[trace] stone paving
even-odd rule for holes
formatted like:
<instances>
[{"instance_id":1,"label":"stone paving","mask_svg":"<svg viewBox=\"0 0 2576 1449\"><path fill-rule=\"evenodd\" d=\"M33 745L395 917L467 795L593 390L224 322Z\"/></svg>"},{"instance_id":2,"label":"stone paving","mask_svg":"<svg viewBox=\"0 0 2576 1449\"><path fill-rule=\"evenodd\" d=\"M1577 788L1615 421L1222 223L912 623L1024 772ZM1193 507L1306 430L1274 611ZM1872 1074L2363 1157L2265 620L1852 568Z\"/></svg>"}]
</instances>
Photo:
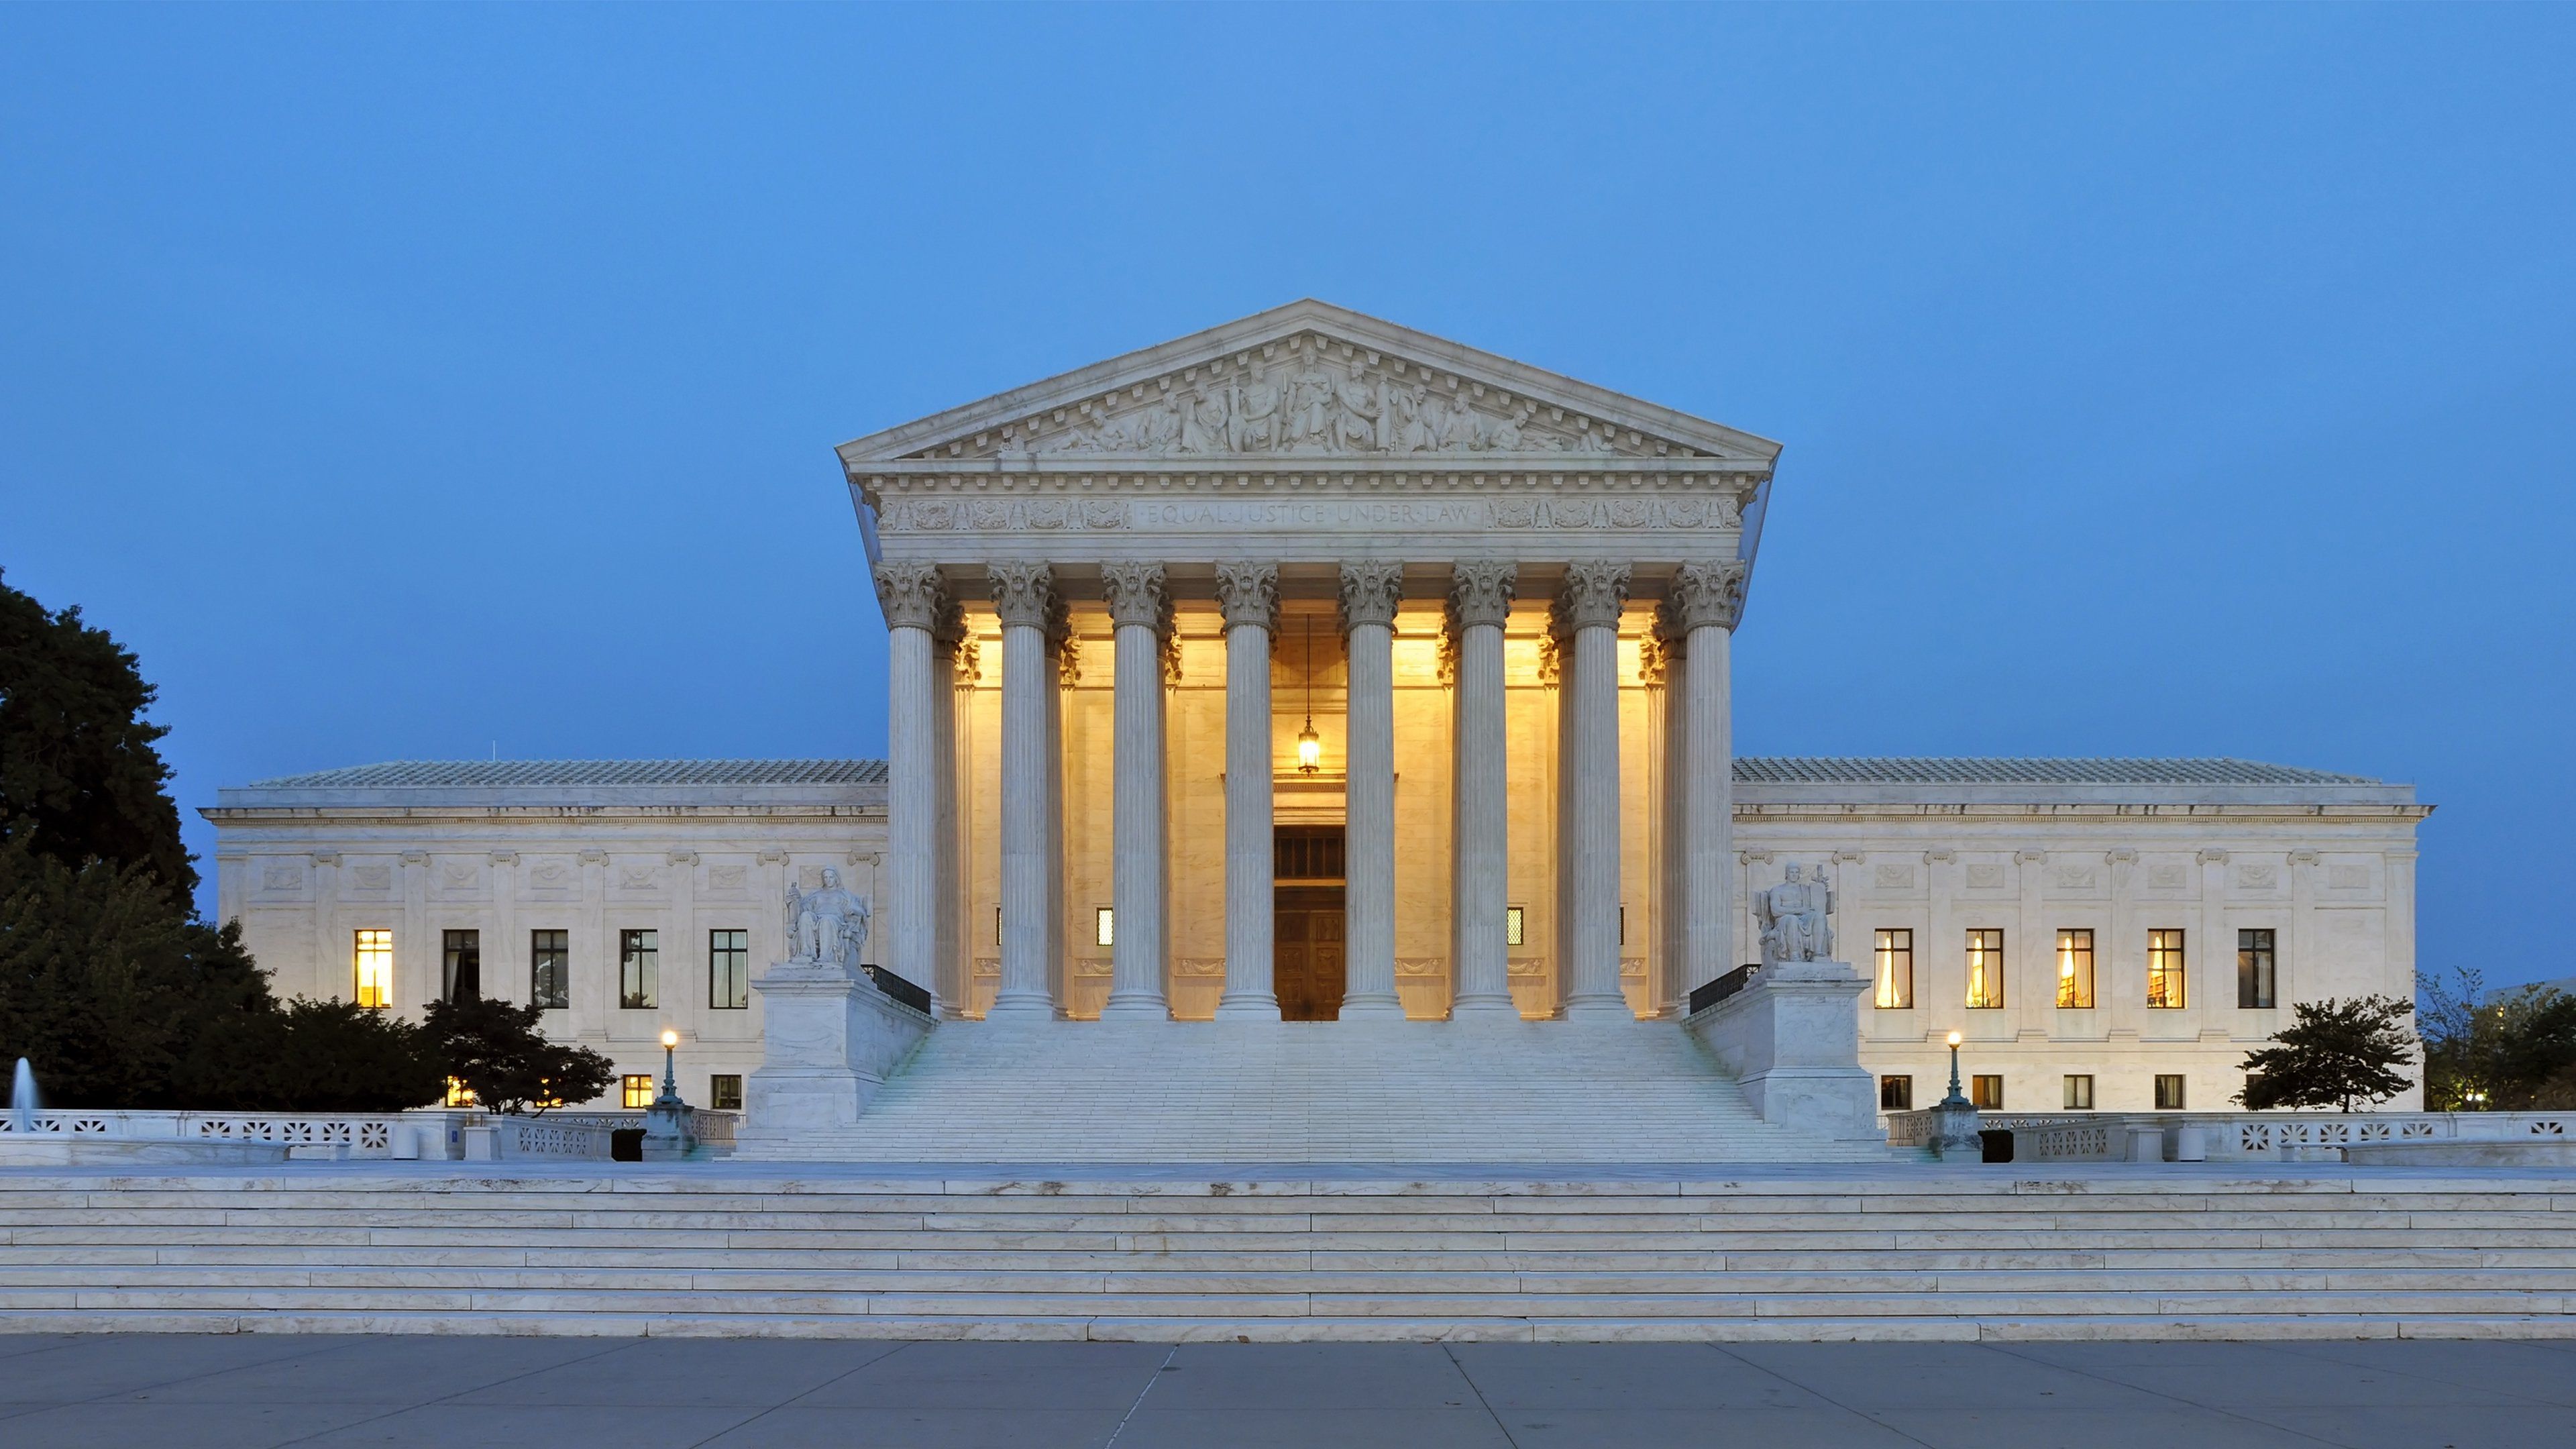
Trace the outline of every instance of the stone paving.
<instances>
[{"instance_id":1,"label":"stone paving","mask_svg":"<svg viewBox=\"0 0 2576 1449\"><path fill-rule=\"evenodd\" d=\"M1764 1446L1958 1446L1962 1449L2307 1446L2371 1449L2513 1449L2576 1443L2576 1343L2503 1341L2011 1344L1142 1344L244 1335L0 1337L0 1445L23 1449L177 1444L199 1449L275 1446L437 1445L500 1449L680 1449L684 1446L793 1446L1224 1449L1240 1446L1520 1446Z\"/></svg>"}]
</instances>

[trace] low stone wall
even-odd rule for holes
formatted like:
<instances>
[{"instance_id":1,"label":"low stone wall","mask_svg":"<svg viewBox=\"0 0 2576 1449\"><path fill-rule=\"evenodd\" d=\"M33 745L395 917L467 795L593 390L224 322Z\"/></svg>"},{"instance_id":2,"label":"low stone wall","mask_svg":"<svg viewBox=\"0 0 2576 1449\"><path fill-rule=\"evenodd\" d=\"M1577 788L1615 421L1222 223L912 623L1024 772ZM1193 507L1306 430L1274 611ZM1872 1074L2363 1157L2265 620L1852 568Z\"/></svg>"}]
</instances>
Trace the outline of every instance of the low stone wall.
<instances>
[{"instance_id":1,"label":"low stone wall","mask_svg":"<svg viewBox=\"0 0 2576 1449\"><path fill-rule=\"evenodd\" d=\"M2519 1151L2443 1156L2408 1155L2417 1144L2576 1144L2576 1113L2238 1112L2066 1113L1981 1113L1981 1127L2012 1131L2015 1162L2199 1161L2224 1162L2371 1161L2545 1162L2557 1160L2544 1152ZM1885 1114L1891 1146L1927 1149L1934 1113L1924 1110Z\"/></svg>"}]
</instances>

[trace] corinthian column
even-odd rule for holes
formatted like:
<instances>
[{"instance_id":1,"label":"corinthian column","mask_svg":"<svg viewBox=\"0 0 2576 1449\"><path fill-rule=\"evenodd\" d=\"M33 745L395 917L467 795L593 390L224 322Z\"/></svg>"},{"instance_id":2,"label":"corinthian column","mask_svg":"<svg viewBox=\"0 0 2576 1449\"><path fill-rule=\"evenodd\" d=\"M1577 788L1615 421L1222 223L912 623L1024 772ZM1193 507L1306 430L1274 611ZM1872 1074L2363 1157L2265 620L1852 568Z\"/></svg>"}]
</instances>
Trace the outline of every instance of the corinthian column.
<instances>
[{"instance_id":1,"label":"corinthian column","mask_svg":"<svg viewBox=\"0 0 2576 1449\"><path fill-rule=\"evenodd\" d=\"M1570 974L1562 1012L1568 1020L1628 1021L1635 1018L1620 988L1620 800L1617 633L1631 571L1620 564L1580 563L1569 565L1563 587L1572 652L1566 690L1571 739Z\"/></svg>"},{"instance_id":2,"label":"corinthian column","mask_svg":"<svg viewBox=\"0 0 2576 1449\"><path fill-rule=\"evenodd\" d=\"M936 1016L953 1018L969 1003L971 986L962 951L962 916L956 713L956 691L966 639L962 612L953 599L946 604L933 631L933 749L936 773L936 821L933 852L934 956L935 984L923 983L933 996Z\"/></svg>"},{"instance_id":3,"label":"corinthian column","mask_svg":"<svg viewBox=\"0 0 2576 1449\"><path fill-rule=\"evenodd\" d=\"M874 568L874 582L889 631L888 850L885 879L886 969L926 990L937 990L937 831L936 688L933 634L949 601L937 566L923 563L881 563Z\"/></svg>"},{"instance_id":4,"label":"corinthian column","mask_svg":"<svg viewBox=\"0 0 2576 1449\"><path fill-rule=\"evenodd\" d=\"M1667 603L1672 625L1680 631L1688 661L1682 755L1682 839L1683 992L1705 985L1734 968L1731 712L1731 633L1741 614L1747 565L1730 561L1681 564L1672 583Z\"/></svg>"},{"instance_id":5,"label":"corinthian column","mask_svg":"<svg viewBox=\"0 0 2576 1449\"><path fill-rule=\"evenodd\" d=\"M1101 1015L1106 1018L1168 1019L1165 987L1167 924L1166 884L1165 743L1162 652L1171 619L1163 564L1111 563L1103 567L1103 581L1114 629L1113 932L1111 989Z\"/></svg>"},{"instance_id":6,"label":"corinthian column","mask_svg":"<svg viewBox=\"0 0 2576 1449\"><path fill-rule=\"evenodd\" d=\"M1048 868L1051 816L1046 796L1053 777L1048 760L1050 701L1056 690L1054 649L1049 634L1055 594L1051 570L1046 564L993 564L987 571L1002 629L1001 814L1000 839L1001 978L988 1018L1052 1019L1056 1009L1051 987Z\"/></svg>"},{"instance_id":7,"label":"corinthian column","mask_svg":"<svg viewBox=\"0 0 2576 1449\"><path fill-rule=\"evenodd\" d=\"M1392 625L1401 595L1403 566L1399 563L1347 563L1342 566L1339 592L1348 663L1346 697L1347 757L1345 866L1346 992L1339 1016L1401 1018L1405 1012L1395 989Z\"/></svg>"},{"instance_id":8,"label":"corinthian column","mask_svg":"<svg viewBox=\"0 0 2576 1449\"><path fill-rule=\"evenodd\" d=\"M1227 629L1226 818L1226 987L1214 1014L1220 1019L1279 1019L1274 983L1273 779L1270 647L1277 620L1277 572L1275 566L1248 562L1219 565L1216 585Z\"/></svg>"},{"instance_id":9,"label":"corinthian column","mask_svg":"<svg viewBox=\"0 0 2576 1449\"><path fill-rule=\"evenodd\" d=\"M1508 783L1503 634L1516 589L1516 567L1509 562L1467 561L1455 567L1446 613L1454 638L1455 737L1453 795L1453 1017L1482 1016L1515 1019L1520 1015L1509 990L1506 927L1508 875Z\"/></svg>"}]
</instances>

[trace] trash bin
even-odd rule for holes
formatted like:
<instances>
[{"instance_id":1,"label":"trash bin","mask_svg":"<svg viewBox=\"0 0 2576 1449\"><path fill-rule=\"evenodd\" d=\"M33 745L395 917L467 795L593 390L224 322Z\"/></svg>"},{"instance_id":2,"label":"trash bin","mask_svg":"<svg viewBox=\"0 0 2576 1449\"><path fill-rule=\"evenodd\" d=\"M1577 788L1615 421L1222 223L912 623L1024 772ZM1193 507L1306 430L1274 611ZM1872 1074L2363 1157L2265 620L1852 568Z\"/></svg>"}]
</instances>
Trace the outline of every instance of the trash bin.
<instances>
[{"instance_id":1,"label":"trash bin","mask_svg":"<svg viewBox=\"0 0 2576 1449\"><path fill-rule=\"evenodd\" d=\"M2014 1161L2014 1144L2012 1131L2008 1129L1982 1129L1979 1134L1981 1141L1982 1152L1981 1161L1985 1163L2010 1163Z\"/></svg>"},{"instance_id":2,"label":"trash bin","mask_svg":"<svg viewBox=\"0 0 2576 1449\"><path fill-rule=\"evenodd\" d=\"M613 1161L638 1162L643 1161L643 1148L644 1128L614 1128L611 1133L611 1156Z\"/></svg>"}]
</instances>

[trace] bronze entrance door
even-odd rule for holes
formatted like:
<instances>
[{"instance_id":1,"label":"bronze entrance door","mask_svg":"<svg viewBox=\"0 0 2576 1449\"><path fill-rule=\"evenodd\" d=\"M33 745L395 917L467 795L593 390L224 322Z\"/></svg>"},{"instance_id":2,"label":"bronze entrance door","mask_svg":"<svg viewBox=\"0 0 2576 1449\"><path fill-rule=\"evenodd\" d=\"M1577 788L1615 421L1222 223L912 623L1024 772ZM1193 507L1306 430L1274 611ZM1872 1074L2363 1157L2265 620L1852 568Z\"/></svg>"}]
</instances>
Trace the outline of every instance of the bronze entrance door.
<instances>
[{"instance_id":1,"label":"bronze entrance door","mask_svg":"<svg viewBox=\"0 0 2576 1449\"><path fill-rule=\"evenodd\" d=\"M1284 1021L1336 1020L1345 989L1343 855L1343 829L1337 826L1282 826L1275 832L1274 987Z\"/></svg>"},{"instance_id":2,"label":"bronze entrance door","mask_svg":"<svg viewBox=\"0 0 2576 1449\"><path fill-rule=\"evenodd\" d=\"M1345 988L1343 887L1281 886L1276 889L1274 986L1284 1021L1335 1021Z\"/></svg>"}]
</instances>

